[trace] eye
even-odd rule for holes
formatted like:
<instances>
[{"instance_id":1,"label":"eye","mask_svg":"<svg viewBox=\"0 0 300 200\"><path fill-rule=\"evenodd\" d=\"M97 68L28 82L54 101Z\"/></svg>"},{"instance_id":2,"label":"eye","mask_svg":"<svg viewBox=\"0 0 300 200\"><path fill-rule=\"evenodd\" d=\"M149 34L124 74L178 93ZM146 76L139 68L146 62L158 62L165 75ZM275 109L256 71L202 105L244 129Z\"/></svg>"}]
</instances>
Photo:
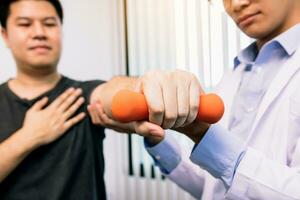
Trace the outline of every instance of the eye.
<instances>
[{"instance_id":1,"label":"eye","mask_svg":"<svg viewBox=\"0 0 300 200\"><path fill-rule=\"evenodd\" d=\"M57 24L56 20L51 19L47 19L43 22L44 26L49 27L53 27L57 26Z\"/></svg>"},{"instance_id":2,"label":"eye","mask_svg":"<svg viewBox=\"0 0 300 200\"><path fill-rule=\"evenodd\" d=\"M56 26L56 23L51 22L47 22L46 21L45 26L49 27L53 27Z\"/></svg>"},{"instance_id":3,"label":"eye","mask_svg":"<svg viewBox=\"0 0 300 200\"><path fill-rule=\"evenodd\" d=\"M19 23L18 26L23 27L28 27L32 24L28 23Z\"/></svg>"}]
</instances>

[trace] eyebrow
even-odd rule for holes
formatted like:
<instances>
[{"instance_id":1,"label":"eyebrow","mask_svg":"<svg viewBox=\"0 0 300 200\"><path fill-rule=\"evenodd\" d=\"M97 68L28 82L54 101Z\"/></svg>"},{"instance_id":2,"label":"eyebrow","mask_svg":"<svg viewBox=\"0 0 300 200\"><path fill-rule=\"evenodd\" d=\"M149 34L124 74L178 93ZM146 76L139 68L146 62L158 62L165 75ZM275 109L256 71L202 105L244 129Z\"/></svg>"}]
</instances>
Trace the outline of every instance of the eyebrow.
<instances>
[{"instance_id":1,"label":"eyebrow","mask_svg":"<svg viewBox=\"0 0 300 200\"><path fill-rule=\"evenodd\" d=\"M27 17L18 17L17 16L16 21L25 20L30 20L33 18ZM51 17L46 17L42 19L42 21L51 20L55 20L55 22L57 18L55 17L49 16Z\"/></svg>"}]
</instances>

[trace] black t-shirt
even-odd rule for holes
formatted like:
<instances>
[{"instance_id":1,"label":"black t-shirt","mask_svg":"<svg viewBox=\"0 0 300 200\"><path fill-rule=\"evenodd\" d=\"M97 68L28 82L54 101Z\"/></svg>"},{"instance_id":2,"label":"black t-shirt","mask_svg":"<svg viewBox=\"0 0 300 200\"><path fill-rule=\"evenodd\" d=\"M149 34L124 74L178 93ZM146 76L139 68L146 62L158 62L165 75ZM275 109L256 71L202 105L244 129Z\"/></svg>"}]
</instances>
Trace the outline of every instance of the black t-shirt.
<instances>
[{"instance_id":1,"label":"black t-shirt","mask_svg":"<svg viewBox=\"0 0 300 200\"><path fill-rule=\"evenodd\" d=\"M52 143L41 147L32 152L0 185L0 200L87 200L106 199L104 180L104 162L103 151L104 127L94 126L88 116L83 120L68 130L63 136ZM23 121L27 110L37 101L46 96L49 98L50 103L67 89L71 87L82 88L86 103L80 108L78 112L86 111L88 100L93 89L104 81L95 81L81 82L62 77L54 89L45 93L33 100L21 99L10 90L7 83L0 85L0 143L5 140L22 127Z\"/></svg>"}]
</instances>

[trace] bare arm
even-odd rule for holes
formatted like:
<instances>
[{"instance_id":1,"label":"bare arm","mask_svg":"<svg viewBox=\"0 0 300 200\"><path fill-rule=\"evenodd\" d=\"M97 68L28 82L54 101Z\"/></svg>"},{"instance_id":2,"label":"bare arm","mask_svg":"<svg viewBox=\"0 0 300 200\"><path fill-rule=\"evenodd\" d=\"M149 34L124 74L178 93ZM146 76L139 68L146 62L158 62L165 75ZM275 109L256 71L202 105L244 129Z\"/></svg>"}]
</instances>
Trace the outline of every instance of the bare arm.
<instances>
[{"instance_id":1,"label":"bare arm","mask_svg":"<svg viewBox=\"0 0 300 200\"><path fill-rule=\"evenodd\" d=\"M116 77L104 84L97 87L93 92L91 96L91 104L88 109L94 124L99 124L123 132L135 132L143 136L159 136L159 139L153 137L153 142L159 141L164 134L162 129L175 129L179 127L184 127L194 122L197 115L199 103L199 95L203 92L197 78L191 73L179 70L169 71L151 71L138 78L126 77ZM149 122L136 122L124 125L113 121L111 110L111 104L113 96L121 89L127 89L144 94L146 99L149 111Z\"/></svg>"},{"instance_id":2,"label":"bare arm","mask_svg":"<svg viewBox=\"0 0 300 200\"><path fill-rule=\"evenodd\" d=\"M135 77L118 76L113 78L107 82L103 84L102 84L95 88L91 95L90 102L91 103L98 102L100 101L104 109L106 114L110 117L112 117L111 109L111 104L113 96L120 90L123 89L130 89L128 90L136 91L138 86L138 79L139 78Z\"/></svg>"},{"instance_id":3,"label":"bare arm","mask_svg":"<svg viewBox=\"0 0 300 200\"><path fill-rule=\"evenodd\" d=\"M1 182L19 165L33 150L37 148L37 144L33 141L32 142L29 138L23 137L28 133L24 133L24 130L20 130L15 133L9 138L0 144L0 156L1 154L0 163L0 182Z\"/></svg>"},{"instance_id":4,"label":"bare arm","mask_svg":"<svg viewBox=\"0 0 300 200\"><path fill-rule=\"evenodd\" d=\"M23 127L7 139L0 144L0 183L28 156L31 152L43 145L51 143L60 137L72 126L83 119L85 115L83 112L74 117L70 118L77 110L81 106L84 101L83 97L79 97L81 94L81 90L76 90L72 88L66 91L51 104L45 108L44 107L49 99L45 98L36 103L27 111L23 125Z\"/></svg>"}]
</instances>

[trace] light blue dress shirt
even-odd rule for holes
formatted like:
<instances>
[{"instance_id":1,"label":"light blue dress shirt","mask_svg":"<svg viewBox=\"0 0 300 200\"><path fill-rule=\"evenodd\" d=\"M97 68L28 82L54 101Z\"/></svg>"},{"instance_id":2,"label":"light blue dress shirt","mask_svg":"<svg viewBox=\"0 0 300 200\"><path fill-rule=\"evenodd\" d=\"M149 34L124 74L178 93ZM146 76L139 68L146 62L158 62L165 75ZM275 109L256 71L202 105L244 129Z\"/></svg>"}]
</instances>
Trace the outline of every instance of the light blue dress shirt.
<instances>
[{"instance_id":1,"label":"light blue dress shirt","mask_svg":"<svg viewBox=\"0 0 300 200\"><path fill-rule=\"evenodd\" d=\"M232 111L228 127L225 128L217 124L211 126L199 144L196 144L190 156L191 161L205 169L215 177L222 179L227 186L231 185L234 176L235 170L243 156L244 150L244 143L249 135L259 106L273 78L282 66L296 50L299 45L300 23L267 43L258 51L255 42L246 48L235 58L234 62L235 68L242 64L246 66L239 88L234 99ZM168 136L159 144L150 148L146 145L147 149L163 172L169 173L177 167L181 159L180 151L178 147L169 143L173 143Z\"/></svg>"}]
</instances>

